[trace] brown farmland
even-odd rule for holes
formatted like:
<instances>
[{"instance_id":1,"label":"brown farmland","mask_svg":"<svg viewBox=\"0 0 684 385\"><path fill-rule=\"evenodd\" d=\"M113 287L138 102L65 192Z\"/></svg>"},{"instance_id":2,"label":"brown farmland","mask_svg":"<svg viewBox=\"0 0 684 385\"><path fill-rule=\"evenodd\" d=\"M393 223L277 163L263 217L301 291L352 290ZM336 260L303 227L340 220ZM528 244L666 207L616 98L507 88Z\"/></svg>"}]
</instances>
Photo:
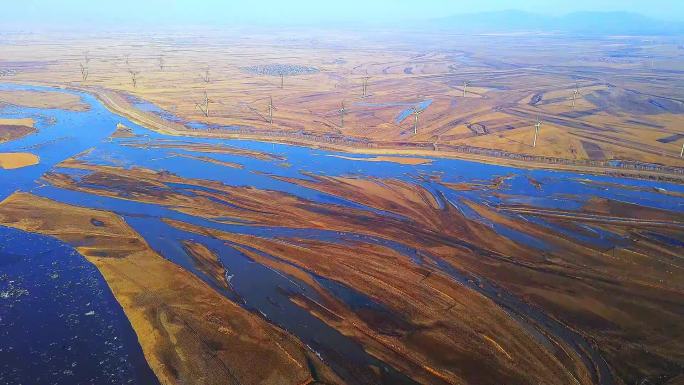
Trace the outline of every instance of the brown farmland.
<instances>
[{"instance_id":1,"label":"brown farmland","mask_svg":"<svg viewBox=\"0 0 684 385\"><path fill-rule=\"evenodd\" d=\"M606 161L623 160L658 164L657 172L681 174L670 169L684 165L679 155L684 137L679 137L684 103L680 90L681 53L667 40L646 43L629 37L585 42L550 36L438 36L427 34L357 39L327 31L314 31L324 41L308 42L311 31L292 32L287 43L266 36L250 37L238 30L212 35L211 43L202 43L204 31L190 32L191 45L183 45L170 35L163 43L150 42L143 36L124 33L92 36L66 35L59 42L43 36L27 45L20 34L1 46L6 60L26 63L9 80L16 82L52 84L83 89L96 93L109 107L161 132L177 135L253 138L334 148L352 152L423 154L472 158L535 167L590 169L596 172L616 166ZM156 113L137 110L129 96L140 98L176 115L181 121L166 121ZM416 134L412 114L399 122L399 113L431 100L420 116ZM78 65L84 61L82 52L88 52L89 77L82 79ZM534 125L539 118L543 123L537 146L533 147ZM204 122L209 129L188 128L184 122ZM609 56L617 49L636 53L622 58ZM31 104L56 102L45 93ZM77 102L66 100L59 102L67 108L79 108ZM449 40L449 48L435 42ZM42 50L29 49L34 44L41 44ZM545 50L528 49L536 43ZM138 73L134 85L130 73ZM27 100L22 94L14 100ZM339 111L344 102L344 117Z\"/></svg>"},{"instance_id":2,"label":"brown farmland","mask_svg":"<svg viewBox=\"0 0 684 385\"><path fill-rule=\"evenodd\" d=\"M345 33L297 29L281 34L199 29L142 34L123 30L110 33L0 34L0 83L0 230L1 246L0 301L39 297L14 288L13 267L36 257L26 232L62 242L110 291L144 363L162 385L284 384L301 385L539 385L677 385L684 377L684 124L684 48L673 38L620 36L573 39L561 34L462 35L449 32ZM0 333L6 321L15 302L0 309ZM0 359L16 353L0 349Z\"/></svg>"}]
</instances>

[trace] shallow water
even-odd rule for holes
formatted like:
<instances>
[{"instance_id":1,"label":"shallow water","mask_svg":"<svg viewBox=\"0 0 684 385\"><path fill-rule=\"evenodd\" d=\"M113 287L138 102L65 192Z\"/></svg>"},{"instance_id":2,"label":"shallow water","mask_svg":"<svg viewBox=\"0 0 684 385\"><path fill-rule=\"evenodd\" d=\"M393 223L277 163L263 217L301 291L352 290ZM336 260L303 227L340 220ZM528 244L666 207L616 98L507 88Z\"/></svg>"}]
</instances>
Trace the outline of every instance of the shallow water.
<instances>
[{"instance_id":1,"label":"shallow water","mask_svg":"<svg viewBox=\"0 0 684 385\"><path fill-rule=\"evenodd\" d=\"M400 124L407 118L416 110L420 112L424 111L426 109L434 102L430 99L421 102L416 105L406 109L401 112L395 119L395 124Z\"/></svg>"},{"instance_id":2,"label":"shallow water","mask_svg":"<svg viewBox=\"0 0 684 385\"><path fill-rule=\"evenodd\" d=\"M251 141L195 138L182 138L182 142L228 146L276 154L286 160L261 160L246 156L197 152L186 148L140 148L127 146L162 139L175 139L148 130L107 110L92 95L71 91L62 91L79 95L91 108L85 112L13 107L0 110L0 117L34 117L37 121L38 132L20 140L0 145L0 152L27 151L40 155L41 164L15 170L0 170L0 200L19 190L71 204L117 212L161 255L192 272L229 298L297 336L345 377L362 381L368 373L356 368L371 365L383 367L390 383L411 382L366 353L362 347L292 303L288 298L294 293L316 299L318 295L308 286L256 263L229 245L215 239L185 232L166 225L160 218L169 218L219 230L268 238L298 237L344 243L352 240L385 245L421 263L416 251L399 243L367 236L320 230L308 230L220 223L178 212L163 206L104 197L47 186L39 179L46 171L55 170L79 178L89 173L85 171L59 168L58 163L78 154L80 160L90 163L126 167L138 166L158 171L169 171L181 177L219 181L227 185L246 186L288 193L310 201L356 208L400 220L401 216L273 178L273 176L308 179L313 175L388 178L419 184L434 194L440 205L454 205L466 215L491 226L514 241L528 245L543 253L550 247L541 240L502 225L489 223L462 203L467 200L493 205L522 203L544 208L579 209L590 197L602 197L684 213L684 198L665 196L655 188L684 193L684 186L672 184L544 170L527 170L460 160L432 158L430 163L416 166L389 162L371 162L335 157L343 153L303 147ZM108 311L118 323L110 328L112 334L106 337L98 333L99 326L62 329L64 334L55 333L42 336L39 344L59 343L66 338L93 341L117 337L129 358L129 367L117 369L123 378L149 373L149 368L140 359L140 349L123 314L114 301L101 276L72 251L53 256L61 263L76 263L84 266L90 287L65 294L65 298L88 298L95 294L106 297L98 306L111 306L95 313ZM484 281L458 271L439 260L434 260L456 280L492 298L518 320L528 316L592 357L598 353L575 333ZM202 243L217 253L231 275L232 292L220 288L193 265L180 243L189 239ZM38 244L22 241L23 253L4 252L2 259L12 261L16 282L29 282L36 287L51 285L51 276L27 269L43 250ZM596 238L535 219L536 223L583 242L609 248L621 242L620 236L595 230ZM369 299L351 289L321 278L320 283L349 306L384 311ZM107 139L118 123L122 123L146 138ZM484 186L475 191L454 191L430 178L452 183L479 183ZM239 169L182 157L177 154L209 157L220 161L238 163L245 167ZM18 296L12 306L46 307L46 311L57 310L49 303L32 303L28 296ZM24 337L20 330L6 329L6 336L14 345ZM191 193L197 186L173 185L176 192ZM91 357L74 357L77 367L89 366ZM52 369L38 367L30 375L49 376ZM488 187L497 177L509 176L498 188ZM0 89L46 89L1 84ZM96 354L122 356L103 347ZM33 236L14 232L14 237L29 241ZM610 375L601 367L603 383L609 383ZM0 273L11 270L0 261ZM181 121L166 110L167 119ZM30 312L23 315L29 319L40 316ZM355 159L372 157L356 154ZM540 182L539 189L530 179Z\"/></svg>"}]
</instances>

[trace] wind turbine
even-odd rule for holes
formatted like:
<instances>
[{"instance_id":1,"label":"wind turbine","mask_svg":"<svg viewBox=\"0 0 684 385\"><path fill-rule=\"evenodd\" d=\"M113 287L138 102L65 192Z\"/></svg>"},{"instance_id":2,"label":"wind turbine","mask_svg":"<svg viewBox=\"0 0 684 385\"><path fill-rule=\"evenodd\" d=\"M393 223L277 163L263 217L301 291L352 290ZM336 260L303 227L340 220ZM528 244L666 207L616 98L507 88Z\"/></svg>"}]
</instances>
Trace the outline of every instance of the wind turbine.
<instances>
[{"instance_id":1,"label":"wind turbine","mask_svg":"<svg viewBox=\"0 0 684 385\"><path fill-rule=\"evenodd\" d=\"M469 84L467 81L464 81L463 84L463 96L465 99L467 92L467 88Z\"/></svg>"},{"instance_id":2,"label":"wind turbine","mask_svg":"<svg viewBox=\"0 0 684 385\"><path fill-rule=\"evenodd\" d=\"M344 117L347 111L345 107L344 101L342 101L341 106L341 107L338 111L340 114L341 123L341 127L344 128Z\"/></svg>"},{"instance_id":3,"label":"wind turbine","mask_svg":"<svg viewBox=\"0 0 684 385\"><path fill-rule=\"evenodd\" d=\"M197 108L206 116L204 117L209 117L209 106L210 100L206 91L204 91L204 100L203 105L199 103L196 104Z\"/></svg>"},{"instance_id":4,"label":"wind turbine","mask_svg":"<svg viewBox=\"0 0 684 385\"><path fill-rule=\"evenodd\" d=\"M138 71L129 70L129 73L131 76L132 83L134 88L138 87L137 86L137 76L138 76L140 72Z\"/></svg>"},{"instance_id":5,"label":"wind turbine","mask_svg":"<svg viewBox=\"0 0 684 385\"><path fill-rule=\"evenodd\" d=\"M87 81L87 79L89 75L89 71L86 63L85 67L83 63L79 63L83 82Z\"/></svg>"},{"instance_id":6,"label":"wind turbine","mask_svg":"<svg viewBox=\"0 0 684 385\"><path fill-rule=\"evenodd\" d=\"M367 97L368 95L368 82L370 78L367 74L365 75L367 76L363 77L363 88L362 86L363 92L363 97Z\"/></svg>"},{"instance_id":7,"label":"wind turbine","mask_svg":"<svg viewBox=\"0 0 684 385\"><path fill-rule=\"evenodd\" d=\"M535 125L535 132L533 144L533 148L536 147L537 139L540 132L540 129L542 125L542 121L537 118L537 122Z\"/></svg>"},{"instance_id":8,"label":"wind turbine","mask_svg":"<svg viewBox=\"0 0 684 385\"><path fill-rule=\"evenodd\" d=\"M684 144L683 142L682 147L680 154L680 158L684 158Z\"/></svg>"},{"instance_id":9,"label":"wind turbine","mask_svg":"<svg viewBox=\"0 0 684 385\"><path fill-rule=\"evenodd\" d=\"M269 123L272 124L273 124L273 111L276 110L276 109L273 104L273 100L271 95L269 98L269 103L268 107L269 111Z\"/></svg>"},{"instance_id":10,"label":"wind turbine","mask_svg":"<svg viewBox=\"0 0 684 385\"><path fill-rule=\"evenodd\" d=\"M579 95L580 92L577 83L576 86L573 92L572 101L572 106L573 110L575 108L576 100Z\"/></svg>"},{"instance_id":11,"label":"wind turbine","mask_svg":"<svg viewBox=\"0 0 684 385\"><path fill-rule=\"evenodd\" d=\"M414 121L414 134L417 134L418 123L418 119L419 115L424 111L415 106L413 107Z\"/></svg>"}]
</instances>

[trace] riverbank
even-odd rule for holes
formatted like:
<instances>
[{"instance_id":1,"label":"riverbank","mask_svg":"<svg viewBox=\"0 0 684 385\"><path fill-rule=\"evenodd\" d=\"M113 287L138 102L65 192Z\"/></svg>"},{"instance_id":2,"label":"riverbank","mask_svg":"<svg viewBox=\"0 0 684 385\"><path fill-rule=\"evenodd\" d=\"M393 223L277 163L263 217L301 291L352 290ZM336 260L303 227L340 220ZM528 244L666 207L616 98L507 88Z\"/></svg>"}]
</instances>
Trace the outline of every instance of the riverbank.
<instances>
[{"instance_id":1,"label":"riverbank","mask_svg":"<svg viewBox=\"0 0 684 385\"><path fill-rule=\"evenodd\" d=\"M626 160L616 160L596 161L540 156L465 145L446 145L424 142L404 142L374 141L339 135L324 134L304 131L266 130L243 127L232 129L192 129L178 122L170 121L151 113L139 110L119 92L99 87L92 87L36 82L30 84L76 90L92 94L109 110L153 131L166 135L206 138L250 140L316 148L353 154L378 156L419 157L458 159L483 163L527 169L541 169L573 172L596 175L604 175L624 178L661 181L680 184L684 184L684 168Z\"/></svg>"},{"instance_id":2,"label":"riverbank","mask_svg":"<svg viewBox=\"0 0 684 385\"><path fill-rule=\"evenodd\" d=\"M59 109L73 111L87 111L88 106L82 102L77 96L59 92L34 91L24 90L0 90L0 104L16 105L33 108L44 108Z\"/></svg>"},{"instance_id":3,"label":"riverbank","mask_svg":"<svg viewBox=\"0 0 684 385\"><path fill-rule=\"evenodd\" d=\"M179 123L167 121L150 113L138 110L117 92L87 87L77 87L76 89L92 93L112 112L124 116L149 129L167 135L263 141L289 145L296 145L355 154L382 156L419 156L441 158L459 159L499 165L530 169L544 169L575 172L638 179L656 180L684 184L684 168L626 162L616 162L614 167L606 167L605 162L593 161L582 161L559 158L542 157L526 154L520 154L468 146L445 146L426 143L390 143L374 141L358 141L354 138L330 136L304 132L273 131L261 131L244 128L236 130L192 130Z\"/></svg>"},{"instance_id":4,"label":"riverbank","mask_svg":"<svg viewBox=\"0 0 684 385\"><path fill-rule=\"evenodd\" d=\"M0 119L0 144L3 143L8 142L22 138L36 132L33 119L28 118L26 119Z\"/></svg>"},{"instance_id":5,"label":"riverbank","mask_svg":"<svg viewBox=\"0 0 684 385\"><path fill-rule=\"evenodd\" d=\"M41 166L11 173L6 203L0 205L8 225L60 237L77 248L100 269L136 330L143 330L142 348L157 373L167 370L170 384L194 378L198 372L226 376L215 359L190 364L181 357L223 357L240 373L241 364L222 352L245 327L252 337L253 324L227 325L230 336L215 335L213 317L235 319L245 312L293 337L306 349L293 357L303 366L317 356L348 384L477 384L484 383L609 384L634 383L643 378L671 378L679 374L678 340L682 283L677 278L682 227L668 225L682 222L681 186L596 177L561 172L529 171L458 160L428 158L431 164L361 161L370 158L300 146L270 145L264 142L175 137L158 134L106 109L92 94L73 91L91 106L89 112L36 111L56 121L31 141L43 161ZM253 350L259 358L271 352L270 340ZM66 129L77 141L55 142ZM250 359L251 368L274 364ZM329 382L309 370L314 381ZM241 352L252 352L250 346L237 345Z\"/></svg>"}]
</instances>

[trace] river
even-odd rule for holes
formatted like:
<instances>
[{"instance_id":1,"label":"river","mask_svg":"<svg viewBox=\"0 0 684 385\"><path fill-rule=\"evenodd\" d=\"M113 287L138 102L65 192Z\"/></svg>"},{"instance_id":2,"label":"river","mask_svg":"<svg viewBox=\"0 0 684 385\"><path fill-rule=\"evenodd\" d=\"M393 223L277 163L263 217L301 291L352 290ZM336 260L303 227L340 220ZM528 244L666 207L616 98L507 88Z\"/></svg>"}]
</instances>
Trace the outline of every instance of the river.
<instances>
[{"instance_id":1,"label":"river","mask_svg":"<svg viewBox=\"0 0 684 385\"><path fill-rule=\"evenodd\" d=\"M664 199L658 188L684 194L684 187L672 184L545 170L530 170L452 159L426 158L429 162L419 165L363 161L371 155L353 155L305 147L252 141L169 137L147 129L106 109L94 96L84 92L59 90L79 96L89 109L82 112L12 106L0 108L0 118L35 118L37 133L0 145L0 152L31 152L41 157L38 165L12 170L0 170L0 201L18 190L66 203L116 212L138 231L158 253L210 283L183 251L180 242L191 236L219 253L222 263L231 271L233 292L223 294L300 338L344 377L354 376L354 367L368 365L383 367L392 383L413 383L366 352L363 347L288 300L294 292L316 299L315 290L254 262L229 245L212 238L185 233L162 222L161 218L171 218L220 230L269 238L294 236L342 243L358 234L220 223L178 212L162 206L121 200L67 190L44 184L40 177L49 171L56 170L78 176L74 170L59 169L59 163L80 153L79 160L94 164L166 170L184 178L216 180L225 184L285 192L315 202L347 206L377 212L369 207L277 179L272 176L309 179L311 175L398 179L419 184L436 195L441 205L452 204L476 220L488 222L460 202L463 198L488 204L521 203L543 208L578 208L591 197L602 197L684 213L684 199L672 197ZM0 327L3 344L0 348L1 373L9 373L4 382L38 383L48 377L56 384L80 383L91 378L95 383L155 383L131 327L100 274L70 247L47 237L0 227L0 290L8 298L0 298ZM572 346L591 368L598 382L612 384L611 373L599 353L576 332L482 279L477 282L435 257L427 256L458 282L489 297L531 330L540 329ZM215 161L240 163L244 168L232 168L178 155L208 156L188 149L129 146L131 139L109 139L119 122L130 128L138 137L151 142L174 139L188 143L220 145L275 154L282 159L264 159L228 154L210 154ZM383 307L360 293L321 277L318 282L353 306ZM438 176L442 182L491 184L498 177L508 177L500 187L464 191L451 190L429 176ZM510 238L543 251L549 245L524 233L497 224L497 230ZM585 233L574 234L565 229L566 235L608 247L621 241L619 236L596 230L593 238ZM364 242L386 245L418 261L410 247L387 240L364 236ZM0 90L56 91L52 88L3 84ZM62 353L80 351L87 345L91 354ZM550 231L562 231L538 219ZM29 367L19 362L47 362ZM44 331L28 335L27 328ZM8 365L26 370L7 371ZM98 360L109 364L94 365ZM539 339L548 338L537 332ZM66 326L54 328L60 322Z\"/></svg>"}]
</instances>

